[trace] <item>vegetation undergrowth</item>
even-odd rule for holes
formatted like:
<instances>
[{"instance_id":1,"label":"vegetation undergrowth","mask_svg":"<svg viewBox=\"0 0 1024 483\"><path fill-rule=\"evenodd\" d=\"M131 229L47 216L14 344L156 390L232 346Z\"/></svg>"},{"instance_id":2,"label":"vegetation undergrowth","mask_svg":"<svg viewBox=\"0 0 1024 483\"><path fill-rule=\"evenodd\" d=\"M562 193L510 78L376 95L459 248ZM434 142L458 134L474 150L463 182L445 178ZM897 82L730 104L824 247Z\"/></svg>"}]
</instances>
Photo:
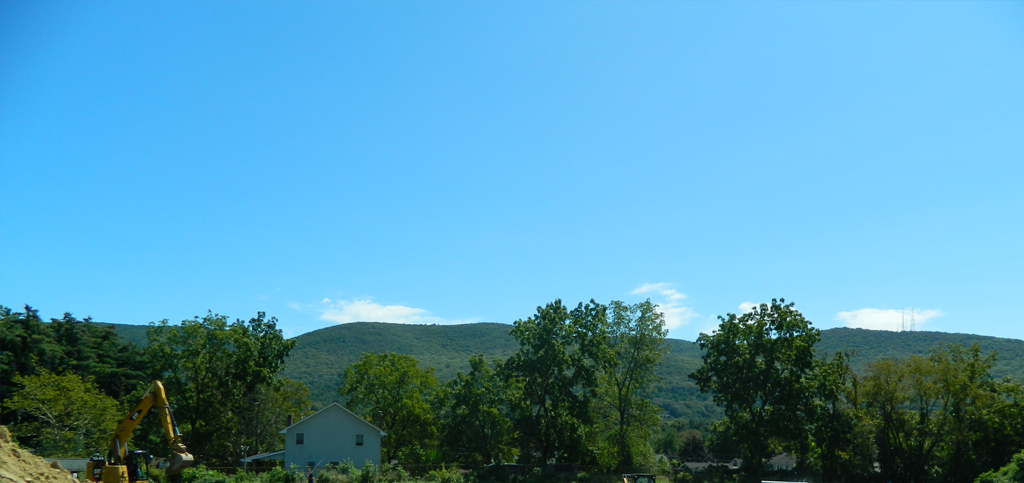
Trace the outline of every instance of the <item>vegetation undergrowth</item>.
<instances>
[{"instance_id":1,"label":"vegetation undergrowth","mask_svg":"<svg viewBox=\"0 0 1024 483\"><path fill-rule=\"evenodd\" d=\"M979 476L974 483L1024 483L1024 451L1014 455L1010 463L997 471L989 471Z\"/></svg>"}]
</instances>

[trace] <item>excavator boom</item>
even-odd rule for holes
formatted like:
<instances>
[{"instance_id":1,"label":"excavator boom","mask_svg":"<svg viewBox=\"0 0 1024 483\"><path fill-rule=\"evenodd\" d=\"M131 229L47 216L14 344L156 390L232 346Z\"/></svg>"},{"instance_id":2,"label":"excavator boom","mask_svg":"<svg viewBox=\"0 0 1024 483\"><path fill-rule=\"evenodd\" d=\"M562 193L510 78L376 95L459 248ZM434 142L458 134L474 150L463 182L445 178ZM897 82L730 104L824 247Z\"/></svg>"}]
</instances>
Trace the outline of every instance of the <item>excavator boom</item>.
<instances>
[{"instance_id":1,"label":"excavator boom","mask_svg":"<svg viewBox=\"0 0 1024 483\"><path fill-rule=\"evenodd\" d=\"M132 456L129 452L127 442L136 427L147 413L155 406L172 453L169 465L165 471L169 475L177 474L191 465L194 459L192 455L188 453L176 424L163 386L160 381L154 381L147 392L129 415L118 424L111 439L107 457L104 462L90 462L91 469L102 467L102 478L97 478L93 471L89 472L95 481L102 479L103 483L118 483L139 481L145 477L136 478L128 469Z\"/></svg>"}]
</instances>

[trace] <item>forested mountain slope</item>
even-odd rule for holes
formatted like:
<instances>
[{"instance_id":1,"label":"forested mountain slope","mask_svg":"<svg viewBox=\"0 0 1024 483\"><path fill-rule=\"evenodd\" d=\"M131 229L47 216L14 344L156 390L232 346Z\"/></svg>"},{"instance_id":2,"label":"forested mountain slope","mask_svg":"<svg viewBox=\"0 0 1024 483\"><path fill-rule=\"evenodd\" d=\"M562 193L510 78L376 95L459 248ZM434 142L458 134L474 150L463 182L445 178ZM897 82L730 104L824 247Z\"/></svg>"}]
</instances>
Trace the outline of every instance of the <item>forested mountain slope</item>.
<instances>
[{"instance_id":1,"label":"forested mountain slope","mask_svg":"<svg viewBox=\"0 0 1024 483\"><path fill-rule=\"evenodd\" d=\"M470 356L483 353L488 360L496 358L504 360L513 354L519 346L508 333L512 326L495 323L484 323L457 325L407 325L369 322L337 325L304 334L295 338L297 344L290 354L282 375L305 383L311 391L314 403L319 406L338 400L337 388L341 385L343 373L347 366L357 361L363 352L391 352L410 355L417 359L422 367L434 367L436 376L442 381L452 378L460 371L468 372Z\"/></svg>"},{"instance_id":2,"label":"forested mountain slope","mask_svg":"<svg viewBox=\"0 0 1024 483\"><path fill-rule=\"evenodd\" d=\"M460 371L468 371L469 356L483 353L487 359L505 359L516 351L517 343L508 335L511 325L487 323L448 326L440 325L405 325L381 323L352 323L325 328L298 336L283 375L307 383L318 406L338 400L337 388L341 385L344 368L356 361L363 352L393 352L411 355L419 360L423 367L434 367L436 376L442 381L450 378ZM855 350L857 355L852 360L855 369L862 371L867 363L882 357L905 357L911 354L923 355L938 343L960 343L966 346L977 341L984 352L997 351L999 358L993 372L997 377L1010 376L1024 381L1024 341L972 335L935 332L896 332L841 328L824 330L818 348L821 354L831 354L838 350ZM668 339L670 350L658 370L663 380L655 399L672 417L698 418L715 418L720 416L719 410L706 395L700 394L688 376L701 365L700 351L695 343L676 339Z\"/></svg>"},{"instance_id":3,"label":"forested mountain slope","mask_svg":"<svg viewBox=\"0 0 1024 483\"><path fill-rule=\"evenodd\" d=\"M150 326L144 325L112 324L113 323L95 322L112 326L120 338L125 342L131 342L140 348L148 345L147 332Z\"/></svg>"},{"instance_id":4,"label":"forested mountain slope","mask_svg":"<svg viewBox=\"0 0 1024 483\"><path fill-rule=\"evenodd\" d=\"M899 332L843 328L822 330L822 340L815 348L821 353L830 355L839 350L855 350L856 354L851 360L851 366L860 374L869 363L882 358L903 358L909 355L924 355L932 348L941 343L950 344L961 344L966 347L978 342L984 356L993 351L997 352L997 361L991 373L997 378L1008 376L1020 381L1024 381L1024 340L1000 338L960 333L930 332L925 331Z\"/></svg>"},{"instance_id":5,"label":"forested mountain slope","mask_svg":"<svg viewBox=\"0 0 1024 483\"><path fill-rule=\"evenodd\" d=\"M519 347L508 333L512 326L506 324L484 323L457 325L408 325L365 322L337 325L296 336L296 346L291 352L282 375L305 383L311 391L315 406L321 407L339 399L337 391L346 367L357 360L363 352L392 352L411 355L420 361L422 367L434 367L436 376L442 381L452 378L458 371L468 371L469 356L483 353L486 359L507 359ZM984 353L997 351L998 359L992 373L997 377L1009 376L1024 381L1024 341L974 335L936 332L899 332L838 328L822 330L822 341L817 345L818 353L830 355L839 350L852 350L856 353L851 362L855 370L862 373L868 363L883 357L902 358L912 354L923 355L940 343L969 345L977 341ZM668 339L670 350L658 370L663 379L654 400L672 417L693 418L718 418L722 414L707 395L699 393L688 375L701 365L700 351L695 343L676 339ZM115 330L124 338L144 346L146 326L114 325Z\"/></svg>"}]
</instances>

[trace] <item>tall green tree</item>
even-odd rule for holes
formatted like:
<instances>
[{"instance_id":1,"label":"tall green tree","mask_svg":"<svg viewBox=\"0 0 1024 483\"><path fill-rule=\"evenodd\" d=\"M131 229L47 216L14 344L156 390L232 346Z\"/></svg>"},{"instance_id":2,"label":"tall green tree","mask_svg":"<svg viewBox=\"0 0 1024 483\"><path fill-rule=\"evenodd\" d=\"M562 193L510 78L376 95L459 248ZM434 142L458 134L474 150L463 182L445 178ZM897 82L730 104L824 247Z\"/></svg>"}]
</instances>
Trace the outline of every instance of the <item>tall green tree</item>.
<instances>
[{"instance_id":1,"label":"tall green tree","mask_svg":"<svg viewBox=\"0 0 1024 483\"><path fill-rule=\"evenodd\" d=\"M510 390L495 370L488 366L482 354L471 357L469 374L458 373L456 378L443 384L437 394L441 447L446 461L475 466L514 461L517 452L514 447L514 436L506 396Z\"/></svg>"},{"instance_id":2,"label":"tall green tree","mask_svg":"<svg viewBox=\"0 0 1024 483\"><path fill-rule=\"evenodd\" d=\"M4 405L9 409L32 416L32 420L11 426L19 439L28 440L38 455L53 457L82 457L97 452L102 452L107 447L115 425L120 418L118 402L100 391L95 385L75 374L56 375L42 369L38 375L14 377L14 382L23 387L11 397L4 399Z\"/></svg>"},{"instance_id":3,"label":"tall green tree","mask_svg":"<svg viewBox=\"0 0 1024 483\"><path fill-rule=\"evenodd\" d=\"M702 391L711 393L715 402L724 408L726 418L718 428L727 432L744 452L742 471L746 481L760 481L765 461L778 449L785 446L797 446L805 441L812 400L809 379L815 368L814 344L820 339L819 332L794 307L793 303L786 304L784 299L774 300L769 304L763 304L742 315L731 314L719 318L721 324L713 334L701 334L697 341L703 352L701 367L690 376Z\"/></svg>"},{"instance_id":4,"label":"tall green tree","mask_svg":"<svg viewBox=\"0 0 1024 483\"><path fill-rule=\"evenodd\" d=\"M537 309L537 314L525 320L516 320L510 334L520 343L520 348L505 364L505 375L510 384L521 389L521 400L516 406L514 425L520 440L520 457L524 460L579 462L593 458L586 446L586 432L591 424L590 402L595 395L600 367L599 359L607 341L606 327L606 307L593 301L585 305L581 303L570 312L559 299Z\"/></svg>"},{"instance_id":5,"label":"tall green tree","mask_svg":"<svg viewBox=\"0 0 1024 483\"><path fill-rule=\"evenodd\" d=\"M430 459L435 450L436 422L428 401L438 382L432 368L420 369L417 360L411 356L392 353L380 354L372 352L363 354L358 362L345 369L344 384L339 390L340 394L348 398L346 406L388 434L382 443L385 461L398 460L404 464L421 463Z\"/></svg>"},{"instance_id":6,"label":"tall green tree","mask_svg":"<svg viewBox=\"0 0 1024 483\"><path fill-rule=\"evenodd\" d=\"M166 320L150 325L148 354L157 364L189 450L200 461L209 464L225 464L237 461L238 443L244 438L238 433L245 430L240 423L251 408L248 403L261 388L274 388L288 352L294 345L294 341L285 340L273 317L268 319L262 311L254 318L228 323L228 317L210 313L203 317L184 321L178 326L169 325Z\"/></svg>"},{"instance_id":7,"label":"tall green tree","mask_svg":"<svg viewBox=\"0 0 1024 483\"><path fill-rule=\"evenodd\" d=\"M1014 385L1004 386L993 380L990 371L995 361L995 354L982 356L977 344L967 349L960 345L939 345L925 357L913 356L902 360L884 359L870 365L864 383L864 404L875 420L875 442L882 476L889 481L900 483L971 481L980 474L1003 465L1014 452L1020 449L1022 420L1016 416ZM1018 429L1003 430L1007 425Z\"/></svg>"},{"instance_id":8,"label":"tall green tree","mask_svg":"<svg viewBox=\"0 0 1024 483\"><path fill-rule=\"evenodd\" d=\"M609 304L606 330L607 342L599 358L600 368L599 382L593 407L596 415L594 436L597 441L597 460L607 468L624 469L646 464L653 454L650 442L652 434L658 423L660 409L652 403L653 385L657 380L655 368L667 351L663 314L657 311L657 306L648 301L631 305L616 300Z\"/></svg>"},{"instance_id":9,"label":"tall green tree","mask_svg":"<svg viewBox=\"0 0 1024 483\"><path fill-rule=\"evenodd\" d=\"M868 481L874 473L870 421L859 406L857 376L849 365L852 352L837 352L831 359L819 361L812 378L811 385L813 400L809 433L810 441L800 463L824 482Z\"/></svg>"},{"instance_id":10,"label":"tall green tree","mask_svg":"<svg viewBox=\"0 0 1024 483\"><path fill-rule=\"evenodd\" d=\"M67 313L61 318L43 322L33 308L26 306L24 312L15 312L8 308L0 306L0 398L10 398L22 388L15 381L15 377L39 375L45 372L57 374L75 374L95 385L103 394L121 400L137 386L150 380L153 370L141 351L134 344L121 342L110 324L93 323L89 318L80 320ZM0 424L12 424L16 422L31 422L31 417L24 414L16 415L6 409L0 412ZM29 446L28 441L21 442Z\"/></svg>"},{"instance_id":11,"label":"tall green tree","mask_svg":"<svg viewBox=\"0 0 1024 483\"><path fill-rule=\"evenodd\" d=\"M248 455L278 450L284 447L284 435L279 434L280 430L288 425L288 417L292 416L294 422L313 413L310 398L310 392L304 383L286 378L280 378L272 383L258 385L256 389L244 394L239 402L239 410L235 419L237 427L233 441L233 448L247 447Z\"/></svg>"}]
</instances>

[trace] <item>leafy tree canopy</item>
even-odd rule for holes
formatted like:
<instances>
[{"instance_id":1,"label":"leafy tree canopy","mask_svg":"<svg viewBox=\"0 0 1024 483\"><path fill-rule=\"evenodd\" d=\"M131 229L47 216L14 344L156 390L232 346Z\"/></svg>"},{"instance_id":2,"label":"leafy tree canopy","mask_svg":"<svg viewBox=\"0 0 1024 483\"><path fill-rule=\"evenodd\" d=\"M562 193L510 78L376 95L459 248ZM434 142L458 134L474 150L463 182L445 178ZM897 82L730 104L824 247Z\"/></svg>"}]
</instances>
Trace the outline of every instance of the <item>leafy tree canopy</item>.
<instances>
[{"instance_id":1,"label":"leafy tree canopy","mask_svg":"<svg viewBox=\"0 0 1024 483\"><path fill-rule=\"evenodd\" d=\"M286 416L282 412L296 409L288 404L270 410L280 413L276 417L255 420L251 417L260 401L275 400L272 395L282 387L278 375L294 342L283 338L274 318L267 319L262 311L253 318L229 323L227 317L211 313L171 327L166 320L150 326L147 353L157 364L185 437L185 443L199 461L222 464L236 461L242 445L258 448L271 447L277 439L273 428L254 428L254 424L270 425ZM256 434L264 435L254 440Z\"/></svg>"},{"instance_id":2,"label":"leafy tree canopy","mask_svg":"<svg viewBox=\"0 0 1024 483\"><path fill-rule=\"evenodd\" d=\"M338 391L349 398L345 406L389 434L382 443L385 461L396 459L404 463L420 463L430 458L430 450L436 436L435 420L428 399L438 383L431 368L425 370L418 368L416 360L410 356L391 353L380 354L372 352L363 354L359 361L345 369L345 383Z\"/></svg>"},{"instance_id":3,"label":"leafy tree canopy","mask_svg":"<svg viewBox=\"0 0 1024 483\"><path fill-rule=\"evenodd\" d=\"M745 314L719 317L720 325L712 335L702 334L697 341L704 353L703 365L691 375L702 391L713 394L714 401L725 409L726 418L720 428L730 434L744 451L743 469L748 480L758 482L765 461L781 445L799 444L803 441L811 406L809 378L815 369L814 345L820 338L819 333L794 307L793 303L786 304L784 299L772 300L771 304L762 304Z\"/></svg>"},{"instance_id":4,"label":"leafy tree canopy","mask_svg":"<svg viewBox=\"0 0 1024 483\"><path fill-rule=\"evenodd\" d=\"M516 321L510 333L520 344L520 348L505 364L505 374L510 383L520 388L521 400L516 403L515 427L520 439L521 457L531 459L536 454L542 464L552 460L572 462L586 460L585 431L591 422L590 401L595 394L601 354L606 348L606 307L593 301L585 305L581 303L570 312L559 299L542 307L538 307L536 316Z\"/></svg>"},{"instance_id":5,"label":"leafy tree canopy","mask_svg":"<svg viewBox=\"0 0 1024 483\"><path fill-rule=\"evenodd\" d=\"M120 419L118 402L99 391L95 385L75 374L56 375L42 368L39 375L25 376L15 376L14 382L23 388L11 397L4 400L4 405L9 409L33 417L28 422L12 425L18 438L29 441L39 455L53 457L83 457L107 448L115 424Z\"/></svg>"},{"instance_id":6,"label":"leafy tree canopy","mask_svg":"<svg viewBox=\"0 0 1024 483\"><path fill-rule=\"evenodd\" d=\"M632 305L617 301L610 302L605 328L606 344L599 356L600 376L594 404L596 430L593 437L596 441L598 461L606 468L624 470L649 463L653 455L650 442L653 430L657 426L659 409L652 401L657 366L668 349L665 340L667 335L663 314L657 311L657 306L648 301Z\"/></svg>"}]
</instances>

